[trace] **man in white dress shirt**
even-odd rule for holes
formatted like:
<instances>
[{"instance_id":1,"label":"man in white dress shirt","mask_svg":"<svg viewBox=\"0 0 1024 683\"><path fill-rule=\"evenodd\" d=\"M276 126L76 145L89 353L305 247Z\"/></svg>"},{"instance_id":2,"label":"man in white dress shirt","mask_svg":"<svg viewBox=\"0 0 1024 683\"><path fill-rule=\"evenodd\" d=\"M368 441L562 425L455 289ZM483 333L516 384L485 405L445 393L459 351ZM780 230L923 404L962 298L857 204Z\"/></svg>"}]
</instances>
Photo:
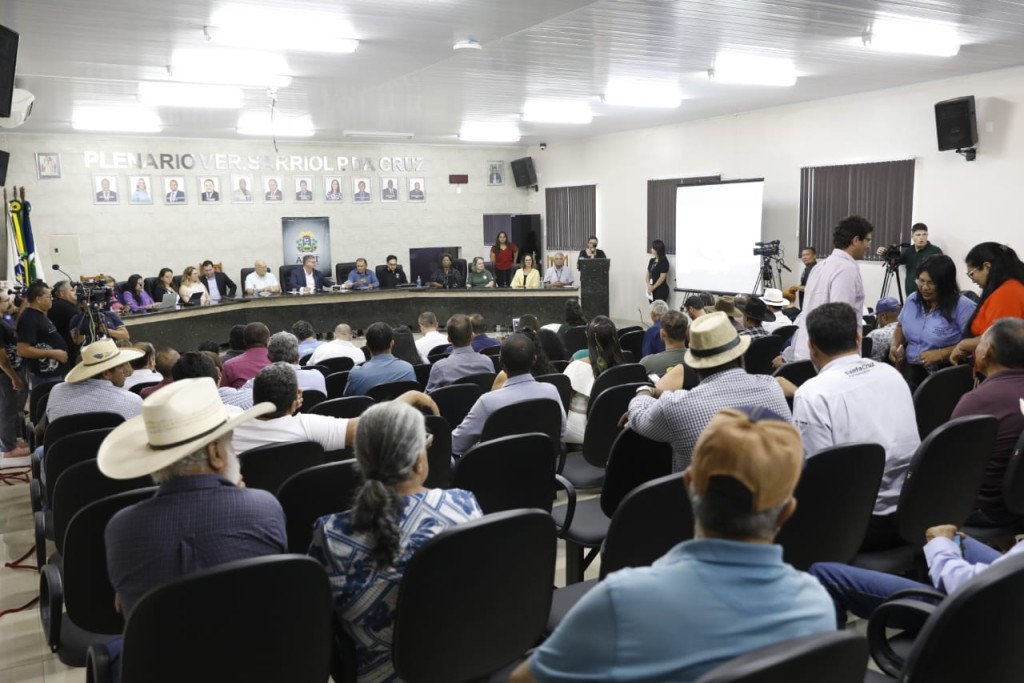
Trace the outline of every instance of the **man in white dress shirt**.
<instances>
[{"instance_id":1,"label":"man in white dress shirt","mask_svg":"<svg viewBox=\"0 0 1024 683\"><path fill-rule=\"evenodd\" d=\"M307 365L315 365L324 359L339 357L350 357L356 365L364 362L365 356L363 350L352 343L352 334L351 327L345 323L340 323L335 328L333 341L322 344L314 350Z\"/></svg>"},{"instance_id":2,"label":"man in white dress shirt","mask_svg":"<svg viewBox=\"0 0 1024 683\"><path fill-rule=\"evenodd\" d=\"M544 277L543 283L545 288L552 288L571 287L574 282L573 276L567 264L563 253L559 252L554 255L554 265L548 268Z\"/></svg>"},{"instance_id":3,"label":"man in white dress shirt","mask_svg":"<svg viewBox=\"0 0 1024 683\"><path fill-rule=\"evenodd\" d=\"M281 291L280 285L275 275L269 271L267 263L264 260L260 259L254 262L254 272L247 275L244 284L244 290L246 295L258 295L267 296L273 294L279 294Z\"/></svg>"},{"instance_id":4,"label":"man in white dress shirt","mask_svg":"<svg viewBox=\"0 0 1024 683\"><path fill-rule=\"evenodd\" d=\"M418 323L422 337L416 341L416 347L421 357L423 363L429 363L428 356L435 347L443 345L447 346L449 342L447 335L443 334L438 331L439 325L436 315L432 312L427 311L420 314L418 319Z\"/></svg>"}]
</instances>

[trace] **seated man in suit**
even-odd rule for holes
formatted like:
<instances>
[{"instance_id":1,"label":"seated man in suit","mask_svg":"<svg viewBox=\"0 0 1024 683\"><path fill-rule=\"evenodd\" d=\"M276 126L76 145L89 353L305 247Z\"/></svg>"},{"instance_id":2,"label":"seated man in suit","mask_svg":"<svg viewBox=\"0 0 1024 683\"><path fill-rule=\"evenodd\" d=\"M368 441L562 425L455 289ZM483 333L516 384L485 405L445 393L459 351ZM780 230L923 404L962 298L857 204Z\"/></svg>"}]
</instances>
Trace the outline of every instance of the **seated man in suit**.
<instances>
[{"instance_id":1,"label":"seated man in suit","mask_svg":"<svg viewBox=\"0 0 1024 683\"><path fill-rule=\"evenodd\" d=\"M294 270L290 273L289 280L289 290L293 291L297 291L304 294L308 294L322 291L325 284L325 278L321 272L316 269L317 261L316 256L306 254L303 258L301 270Z\"/></svg>"},{"instance_id":2,"label":"seated man in suit","mask_svg":"<svg viewBox=\"0 0 1024 683\"><path fill-rule=\"evenodd\" d=\"M388 255L386 259L386 269L381 272L379 276L380 289L394 288L399 285L404 285L409 283L402 267L398 263L397 255Z\"/></svg>"},{"instance_id":3,"label":"seated man in suit","mask_svg":"<svg viewBox=\"0 0 1024 683\"><path fill-rule=\"evenodd\" d=\"M226 297L231 298L235 297L237 290L237 286L225 273L216 271L212 260L207 260L202 263L202 270L203 274L200 279L206 287L209 292L211 301L217 303Z\"/></svg>"}]
</instances>

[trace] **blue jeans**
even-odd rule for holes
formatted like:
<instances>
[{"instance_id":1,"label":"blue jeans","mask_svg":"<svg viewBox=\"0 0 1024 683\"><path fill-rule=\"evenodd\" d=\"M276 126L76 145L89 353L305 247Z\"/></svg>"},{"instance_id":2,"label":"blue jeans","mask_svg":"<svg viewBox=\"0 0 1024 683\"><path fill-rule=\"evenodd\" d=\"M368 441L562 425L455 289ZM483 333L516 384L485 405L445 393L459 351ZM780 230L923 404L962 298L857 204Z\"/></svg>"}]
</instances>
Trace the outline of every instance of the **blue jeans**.
<instances>
[{"instance_id":1,"label":"blue jeans","mask_svg":"<svg viewBox=\"0 0 1024 683\"><path fill-rule=\"evenodd\" d=\"M896 592L906 589L929 587L915 581L895 575L855 567L840 563L816 563L808 570L825 588L835 604L838 628L842 629L846 623L847 611L861 618L868 618L874 610ZM992 548L968 537L965 544L965 559L972 564L980 562L989 564L999 557L1000 553Z\"/></svg>"}]
</instances>

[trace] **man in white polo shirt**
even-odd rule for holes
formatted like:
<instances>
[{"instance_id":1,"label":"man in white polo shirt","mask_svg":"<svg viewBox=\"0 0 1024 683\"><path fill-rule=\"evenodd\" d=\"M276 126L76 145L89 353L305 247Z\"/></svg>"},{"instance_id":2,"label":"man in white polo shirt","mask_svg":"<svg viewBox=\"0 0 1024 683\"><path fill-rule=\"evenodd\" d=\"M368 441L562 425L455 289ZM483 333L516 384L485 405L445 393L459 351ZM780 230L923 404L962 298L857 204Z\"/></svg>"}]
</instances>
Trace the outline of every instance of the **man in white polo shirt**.
<instances>
[{"instance_id":1,"label":"man in white polo shirt","mask_svg":"<svg viewBox=\"0 0 1024 683\"><path fill-rule=\"evenodd\" d=\"M320 344L313 352L307 363L309 365L315 365L328 358L343 357L351 358L356 366L366 360L364 353L361 349L353 344L351 327L345 323L339 323L334 330L334 338L331 342Z\"/></svg>"}]
</instances>

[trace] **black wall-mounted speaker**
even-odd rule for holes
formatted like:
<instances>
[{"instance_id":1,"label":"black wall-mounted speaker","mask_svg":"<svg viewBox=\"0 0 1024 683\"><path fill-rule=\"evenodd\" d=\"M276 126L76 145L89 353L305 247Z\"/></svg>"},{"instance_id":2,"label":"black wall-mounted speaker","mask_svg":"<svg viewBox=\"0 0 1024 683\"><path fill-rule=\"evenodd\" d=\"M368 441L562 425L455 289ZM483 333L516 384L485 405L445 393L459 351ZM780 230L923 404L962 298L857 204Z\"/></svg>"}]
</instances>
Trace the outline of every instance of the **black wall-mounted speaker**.
<instances>
[{"instance_id":1,"label":"black wall-mounted speaker","mask_svg":"<svg viewBox=\"0 0 1024 683\"><path fill-rule=\"evenodd\" d=\"M10 156L9 152L4 151L0 151L0 188L6 184L6 178Z\"/></svg>"},{"instance_id":2,"label":"black wall-mounted speaker","mask_svg":"<svg viewBox=\"0 0 1024 683\"><path fill-rule=\"evenodd\" d=\"M955 150L973 147L978 141L978 137L974 95L944 101L935 104L935 112L938 147L939 151Z\"/></svg>"},{"instance_id":3,"label":"black wall-mounted speaker","mask_svg":"<svg viewBox=\"0 0 1024 683\"><path fill-rule=\"evenodd\" d=\"M0 117L10 118L13 94L16 62L20 34L0 25Z\"/></svg>"},{"instance_id":4,"label":"black wall-mounted speaker","mask_svg":"<svg viewBox=\"0 0 1024 683\"><path fill-rule=\"evenodd\" d=\"M516 187L522 188L525 187L532 187L537 185L537 177L533 162L532 157L526 157L511 161L511 166L515 181Z\"/></svg>"}]
</instances>

